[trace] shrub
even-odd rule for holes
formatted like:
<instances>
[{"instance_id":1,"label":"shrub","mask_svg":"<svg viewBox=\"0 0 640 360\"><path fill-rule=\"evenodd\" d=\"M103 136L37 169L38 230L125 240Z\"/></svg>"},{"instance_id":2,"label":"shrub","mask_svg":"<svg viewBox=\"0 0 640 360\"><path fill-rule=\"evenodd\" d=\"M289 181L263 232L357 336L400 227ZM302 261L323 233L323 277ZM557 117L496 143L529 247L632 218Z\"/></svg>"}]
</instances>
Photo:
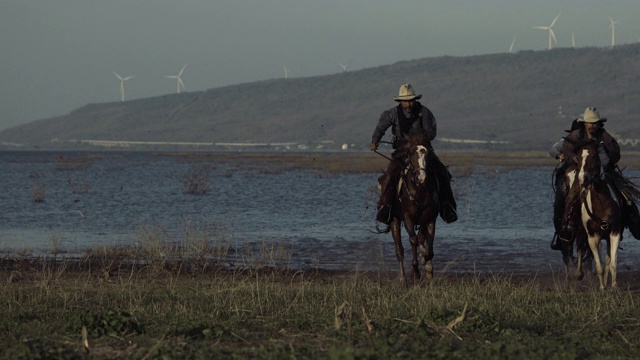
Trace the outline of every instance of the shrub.
<instances>
[{"instance_id":1,"label":"shrub","mask_svg":"<svg viewBox=\"0 0 640 360\"><path fill-rule=\"evenodd\" d=\"M210 185L210 179L212 170L210 165L206 164L197 164L190 167L184 175L183 178L183 184L184 184L186 193L194 195L201 195L207 193L209 189Z\"/></svg>"}]
</instances>

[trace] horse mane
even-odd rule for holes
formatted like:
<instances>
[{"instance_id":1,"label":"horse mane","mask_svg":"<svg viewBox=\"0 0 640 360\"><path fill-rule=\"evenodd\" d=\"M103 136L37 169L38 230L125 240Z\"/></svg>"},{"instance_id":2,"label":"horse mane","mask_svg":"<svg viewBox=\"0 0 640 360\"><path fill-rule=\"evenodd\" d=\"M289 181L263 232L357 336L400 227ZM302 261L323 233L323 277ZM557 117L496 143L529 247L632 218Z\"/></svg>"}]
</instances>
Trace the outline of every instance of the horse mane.
<instances>
[{"instance_id":1,"label":"horse mane","mask_svg":"<svg viewBox=\"0 0 640 360\"><path fill-rule=\"evenodd\" d=\"M426 131L424 130L420 130L422 131L416 131L409 134L407 139L409 144L412 145L422 145L431 148L431 142Z\"/></svg>"}]
</instances>

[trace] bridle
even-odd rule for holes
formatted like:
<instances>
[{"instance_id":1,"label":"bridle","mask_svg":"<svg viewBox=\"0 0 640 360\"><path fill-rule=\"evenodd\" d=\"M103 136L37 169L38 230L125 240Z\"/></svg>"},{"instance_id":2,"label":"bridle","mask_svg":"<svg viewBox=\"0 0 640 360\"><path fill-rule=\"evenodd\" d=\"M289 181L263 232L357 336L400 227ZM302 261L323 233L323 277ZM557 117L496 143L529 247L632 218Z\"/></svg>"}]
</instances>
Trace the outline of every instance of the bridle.
<instances>
[{"instance_id":1,"label":"bridle","mask_svg":"<svg viewBox=\"0 0 640 360\"><path fill-rule=\"evenodd\" d=\"M426 160L424 161L425 165L419 164L418 163L418 167L414 166L413 161L413 157L418 154L422 152L424 153L424 157L426 158L428 151L426 146L422 145L417 145L415 151L410 151L408 159L409 159L409 164L408 166L411 174L414 178L414 180L419 180L419 175L421 171L425 173L425 178L427 173L426 164ZM421 183L420 180L416 182Z\"/></svg>"}]
</instances>

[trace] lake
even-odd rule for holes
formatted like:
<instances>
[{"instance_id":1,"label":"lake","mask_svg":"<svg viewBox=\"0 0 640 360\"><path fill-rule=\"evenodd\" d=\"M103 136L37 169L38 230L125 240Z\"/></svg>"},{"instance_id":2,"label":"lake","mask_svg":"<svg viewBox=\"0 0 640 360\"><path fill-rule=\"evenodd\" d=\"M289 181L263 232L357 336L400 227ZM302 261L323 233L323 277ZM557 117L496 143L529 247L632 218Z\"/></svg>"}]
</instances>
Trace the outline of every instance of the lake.
<instances>
[{"instance_id":1,"label":"lake","mask_svg":"<svg viewBox=\"0 0 640 360\"><path fill-rule=\"evenodd\" d=\"M278 246L287 249L291 267L360 270L398 271L391 234L375 234L376 173L329 173L311 169L271 171L268 162L259 166L233 161L233 153L224 155L225 161L219 161L217 156L179 156L175 154L142 152L6 152L0 152L0 249L3 253L35 255L57 251L71 257L92 248L140 245L145 232L159 233L169 241L179 242L192 232L222 237L236 249ZM552 167L536 167L491 169L478 166L466 176L454 176L453 188L458 202L459 220L451 225L437 219L434 266L436 272L468 273L473 272L503 272L526 274L554 271L563 267L560 253L548 247L553 234L552 217ZM640 251L640 243L626 232L619 254L619 270L637 268ZM186 191L185 180L197 171L204 171L209 188L205 194L193 195ZM34 202L34 189L44 189L44 202ZM406 255L410 260L410 246L404 233ZM637 177L639 171L626 169L626 176Z\"/></svg>"}]
</instances>

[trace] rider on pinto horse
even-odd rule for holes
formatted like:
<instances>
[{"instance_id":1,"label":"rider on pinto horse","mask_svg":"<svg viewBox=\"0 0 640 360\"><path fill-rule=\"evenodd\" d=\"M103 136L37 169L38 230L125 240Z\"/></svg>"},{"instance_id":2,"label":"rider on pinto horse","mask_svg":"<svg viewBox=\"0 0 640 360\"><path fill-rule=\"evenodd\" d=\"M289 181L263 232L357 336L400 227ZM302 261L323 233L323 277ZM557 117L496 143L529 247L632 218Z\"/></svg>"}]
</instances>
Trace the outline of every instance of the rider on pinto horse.
<instances>
[{"instance_id":1,"label":"rider on pinto horse","mask_svg":"<svg viewBox=\"0 0 640 360\"><path fill-rule=\"evenodd\" d=\"M620 148L617 142L604 128L604 123L608 119L600 117L597 108L588 107L582 117L573 121L571 132L550 150L550 154L564 163L555 171L559 173L556 177L556 199L554 205L554 222L558 239L565 241L571 241L580 217L580 204L578 184L574 183L567 189L564 185L564 177L567 167L567 162L572 161L579 150L588 143L597 142L602 166L604 179L610 184L617 198L621 200L623 220L625 225L636 239L640 239L640 217L635 201L640 194L637 188L630 180L623 176L617 164L620 158ZM552 249L561 249L561 245L552 243ZM558 151L560 145L562 150Z\"/></svg>"},{"instance_id":2,"label":"rider on pinto horse","mask_svg":"<svg viewBox=\"0 0 640 360\"><path fill-rule=\"evenodd\" d=\"M392 159L383 175L378 179L381 187L381 196L377 206L377 213L376 220L388 225L392 221L391 212L396 193L395 189L402 169L404 168L407 152L405 136L416 131L426 131L429 141L433 140L437 133L437 126L435 118L432 112L418 101L423 96L420 94L416 95L410 84L405 84L400 87L398 96L393 99L400 104L383 112L372 135L371 151L377 150L380 141L388 128L392 127L393 139L393 146L395 150L392 155ZM439 189L440 215L445 222L450 223L457 220L456 203L450 186L451 176L446 167L435 155L430 164L434 167L437 174Z\"/></svg>"}]
</instances>

